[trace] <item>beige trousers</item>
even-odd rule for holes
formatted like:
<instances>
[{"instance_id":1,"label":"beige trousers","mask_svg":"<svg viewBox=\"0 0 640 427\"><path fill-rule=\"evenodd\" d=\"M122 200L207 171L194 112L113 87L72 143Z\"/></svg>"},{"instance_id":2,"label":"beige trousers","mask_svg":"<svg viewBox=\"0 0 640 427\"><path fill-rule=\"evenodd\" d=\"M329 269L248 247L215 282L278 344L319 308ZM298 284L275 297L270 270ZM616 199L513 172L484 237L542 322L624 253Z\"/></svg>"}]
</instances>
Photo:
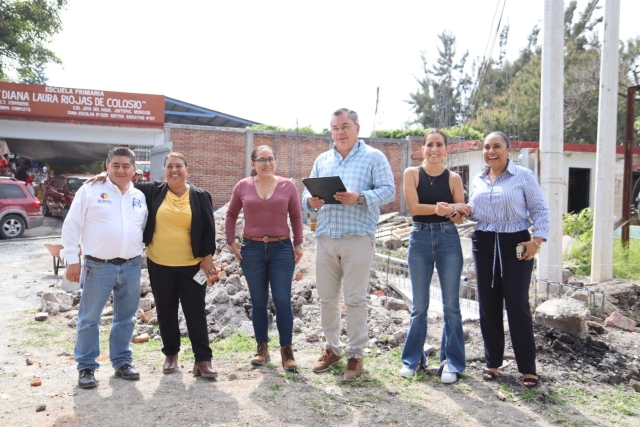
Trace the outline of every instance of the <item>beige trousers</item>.
<instances>
[{"instance_id":1,"label":"beige trousers","mask_svg":"<svg viewBox=\"0 0 640 427\"><path fill-rule=\"evenodd\" d=\"M355 357L362 358L364 349L368 341L368 327L367 323L368 307L366 298L371 265L374 251L374 245L372 239L368 236L349 235L342 238L331 238L327 236L316 236L316 284L321 306L321 321L326 340L326 347L332 349L336 355L340 355L343 347L341 340L341 323L340 294L342 288L346 309L348 344L346 351L347 358Z\"/></svg>"}]
</instances>

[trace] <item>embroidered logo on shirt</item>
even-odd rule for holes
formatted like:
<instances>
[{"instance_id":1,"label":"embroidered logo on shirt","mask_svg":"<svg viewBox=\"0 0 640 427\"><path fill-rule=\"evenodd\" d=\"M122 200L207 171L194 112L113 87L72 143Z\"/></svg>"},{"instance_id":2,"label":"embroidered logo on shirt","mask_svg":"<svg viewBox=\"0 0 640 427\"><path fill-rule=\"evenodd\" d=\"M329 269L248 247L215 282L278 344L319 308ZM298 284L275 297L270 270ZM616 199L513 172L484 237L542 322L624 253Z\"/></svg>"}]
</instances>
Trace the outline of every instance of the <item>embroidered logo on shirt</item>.
<instances>
[{"instance_id":1,"label":"embroidered logo on shirt","mask_svg":"<svg viewBox=\"0 0 640 427\"><path fill-rule=\"evenodd\" d=\"M108 199L108 193L101 193L100 195L100 199L96 201L98 202L96 203L103 204L111 204L113 203L109 200Z\"/></svg>"},{"instance_id":2,"label":"embroidered logo on shirt","mask_svg":"<svg viewBox=\"0 0 640 427\"><path fill-rule=\"evenodd\" d=\"M134 208L135 210L136 207L141 208L141 200L136 198L133 198L132 203L132 208Z\"/></svg>"}]
</instances>

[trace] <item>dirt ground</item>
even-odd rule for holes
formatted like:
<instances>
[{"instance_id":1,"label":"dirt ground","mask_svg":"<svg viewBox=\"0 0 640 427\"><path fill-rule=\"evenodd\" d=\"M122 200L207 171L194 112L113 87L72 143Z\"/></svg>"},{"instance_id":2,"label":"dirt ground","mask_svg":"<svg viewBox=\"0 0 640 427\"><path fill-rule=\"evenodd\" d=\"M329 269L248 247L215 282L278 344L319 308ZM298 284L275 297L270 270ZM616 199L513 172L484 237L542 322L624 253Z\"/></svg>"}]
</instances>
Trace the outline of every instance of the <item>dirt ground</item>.
<instances>
[{"instance_id":1,"label":"dirt ground","mask_svg":"<svg viewBox=\"0 0 640 427\"><path fill-rule=\"evenodd\" d=\"M340 381L344 363L323 374L313 374L309 368L321 352L322 342L306 342L304 333L293 339L300 372L286 375L281 367L277 346L272 351L272 364L256 369L249 364L250 350L222 351L222 342L214 344L214 366L220 375L217 381L195 378L190 372L193 363L185 362L177 373L163 376L161 369L163 358L156 343L134 344L134 364L141 373L140 381L130 382L115 377L108 361L107 348L102 347L102 368L95 373L100 385L94 390L77 389L77 369L72 356L74 333L63 313L43 323L34 321L34 314L39 305L38 292L59 283L52 270L52 258L42 244L50 240L0 242L0 257L3 273L0 290L0 426L179 426L330 425L340 426L435 425L475 426L480 425L640 425L640 396L623 379L625 362L630 364L640 356L640 334L609 329L577 344L553 330L536 328L541 386L533 392L522 387L511 353L507 349L507 364L495 382L482 381L480 373L483 366L482 341L477 323L465 323L469 336L466 346L468 364L463 378L453 385L442 385L436 376L421 373L414 379L402 379L396 374L401 366L398 349L380 347L373 350L365 361L366 376L352 384ZM427 341L438 348L442 322L440 318L430 323ZM608 370L595 367L605 357L616 358L618 368ZM313 272L313 255L308 248L302 266ZM43 385L35 387L30 382L39 377ZM109 331L105 325L102 336Z\"/></svg>"}]
</instances>

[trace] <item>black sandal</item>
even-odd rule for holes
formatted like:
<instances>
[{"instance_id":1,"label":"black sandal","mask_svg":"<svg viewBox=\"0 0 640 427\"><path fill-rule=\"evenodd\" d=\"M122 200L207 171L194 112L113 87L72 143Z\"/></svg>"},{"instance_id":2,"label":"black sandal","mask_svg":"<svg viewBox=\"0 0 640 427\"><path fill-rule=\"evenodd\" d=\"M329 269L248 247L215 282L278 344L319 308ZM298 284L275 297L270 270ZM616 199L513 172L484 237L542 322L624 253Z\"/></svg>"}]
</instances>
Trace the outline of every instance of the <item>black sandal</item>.
<instances>
[{"instance_id":1,"label":"black sandal","mask_svg":"<svg viewBox=\"0 0 640 427\"><path fill-rule=\"evenodd\" d=\"M489 369L483 369L482 374L484 380L487 381L493 381L497 377L497 373L495 373Z\"/></svg>"},{"instance_id":2,"label":"black sandal","mask_svg":"<svg viewBox=\"0 0 640 427\"><path fill-rule=\"evenodd\" d=\"M532 388L537 387L538 383L538 380L537 375L534 377L529 377L525 378L523 377L522 381L524 386L527 388ZM531 374L534 375L536 374Z\"/></svg>"}]
</instances>

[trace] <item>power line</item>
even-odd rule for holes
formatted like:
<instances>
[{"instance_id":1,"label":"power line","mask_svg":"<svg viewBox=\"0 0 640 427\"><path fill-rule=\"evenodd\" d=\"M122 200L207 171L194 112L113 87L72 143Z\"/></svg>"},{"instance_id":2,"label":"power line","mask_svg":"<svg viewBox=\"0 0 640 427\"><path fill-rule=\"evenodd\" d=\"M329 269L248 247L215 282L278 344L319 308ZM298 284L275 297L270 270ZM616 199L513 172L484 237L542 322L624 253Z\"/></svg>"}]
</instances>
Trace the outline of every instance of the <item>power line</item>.
<instances>
[{"instance_id":1,"label":"power line","mask_svg":"<svg viewBox=\"0 0 640 427\"><path fill-rule=\"evenodd\" d=\"M476 80L476 84L472 90L470 98L470 103L475 103L474 99L477 94L484 84L484 82L491 58L492 53L495 46L495 42L498 36L506 4L506 0L503 1L499 19L498 20L498 24L495 28L495 32L493 29L500 4L502 0L498 0L491 25L489 36L482 61L478 71L479 78ZM467 123L471 115L468 113L465 119L465 124ZM490 44L491 46L490 50L488 50Z\"/></svg>"}]
</instances>

